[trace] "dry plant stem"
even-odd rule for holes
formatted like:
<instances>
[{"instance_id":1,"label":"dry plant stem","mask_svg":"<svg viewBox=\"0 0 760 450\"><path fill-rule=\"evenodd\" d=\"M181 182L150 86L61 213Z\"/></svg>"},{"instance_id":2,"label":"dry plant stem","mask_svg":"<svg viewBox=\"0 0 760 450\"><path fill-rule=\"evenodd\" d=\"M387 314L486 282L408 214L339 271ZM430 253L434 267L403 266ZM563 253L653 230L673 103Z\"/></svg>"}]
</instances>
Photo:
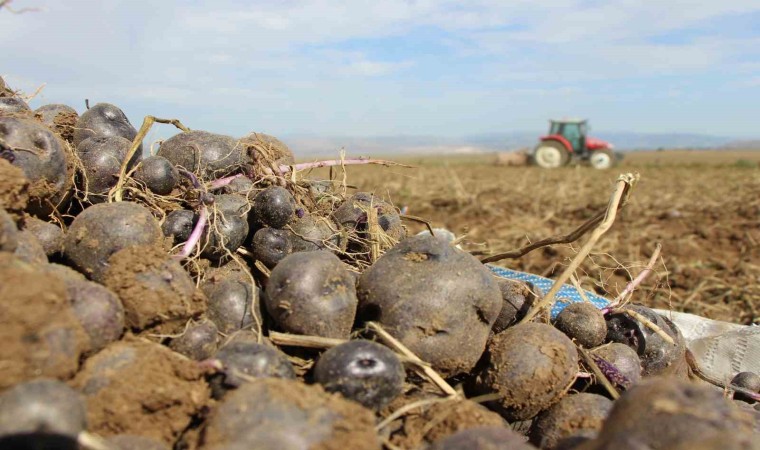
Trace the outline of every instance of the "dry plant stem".
<instances>
[{"instance_id":1,"label":"dry plant stem","mask_svg":"<svg viewBox=\"0 0 760 450\"><path fill-rule=\"evenodd\" d=\"M387 417L376 426L376 430L379 431L387 426L395 420L415 409L431 405L436 403L440 403L453 400L453 397L444 397L442 398L433 398L423 399L406 405L400 408Z\"/></svg>"},{"instance_id":2,"label":"dry plant stem","mask_svg":"<svg viewBox=\"0 0 760 450\"><path fill-rule=\"evenodd\" d=\"M676 345L675 341L674 341L670 335L669 335L656 324L641 314L635 311L628 309L621 309L617 310L614 310L614 312L621 312L632 317L640 322L660 336L665 341L672 345Z\"/></svg>"},{"instance_id":3,"label":"dry plant stem","mask_svg":"<svg viewBox=\"0 0 760 450\"><path fill-rule=\"evenodd\" d=\"M686 361L694 375L703 380L718 387L735 391L743 394L756 401L760 401L760 393L755 392L729 383L725 383L718 379L708 375L702 370L692 352L688 349L686 349Z\"/></svg>"},{"instance_id":4,"label":"dry plant stem","mask_svg":"<svg viewBox=\"0 0 760 450\"><path fill-rule=\"evenodd\" d=\"M530 309L520 323L525 323L531 320L543 309L552 305L559 290L564 285L586 257L604 233L611 227L615 220L618 209L629 189L637 179L637 175L629 174L619 176L615 191L614 191L609 202L606 216L592 233L588 240L573 259L569 265L560 275L556 280L549 291L544 298Z\"/></svg>"},{"instance_id":5,"label":"dry plant stem","mask_svg":"<svg viewBox=\"0 0 760 450\"><path fill-rule=\"evenodd\" d=\"M123 191L123 187L126 181L126 175L129 162L137 151L141 143L154 123L172 124L184 132L191 131L186 127L177 119L163 119L152 116L146 116L140 129L134 139L121 166L117 183L109 192L109 201L122 201Z\"/></svg>"},{"instance_id":6,"label":"dry plant stem","mask_svg":"<svg viewBox=\"0 0 760 450\"><path fill-rule=\"evenodd\" d=\"M446 394L451 397L459 397L459 393L450 385L446 382L444 378L439 374L430 366L418 357L399 341L391 335L379 324L375 322L368 322L367 327L376 333L379 338L396 351L409 358L411 362L415 363L418 367L418 371L422 372L422 375L428 378Z\"/></svg>"},{"instance_id":7,"label":"dry plant stem","mask_svg":"<svg viewBox=\"0 0 760 450\"><path fill-rule=\"evenodd\" d=\"M575 275L570 275L570 279L573 285L574 286L584 302L589 303L591 303L586 294L584 289L581 286Z\"/></svg>"},{"instance_id":8,"label":"dry plant stem","mask_svg":"<svg viewBox=\"0 0 760 450\"><path fill-rule=\"evenodd\" d=\"M201 205L198 220L191 234L185 244L179 256L180 260L189 257L193 252L195 248L199 243L207 223L208 219L208 209L205 205Z\"/></svg>"},{"instance_id":9,"label":"dry plant stem","mask_svg":"<svg viewBox=\"0 0 760 450\"><path fill-rule=\"evenodd\" d=\"M291 166L289 165L280 165L279 170L283 173L291 171L293 172L324 167L351 165L374 164L389 166L411 167L406 165L386 160L382 160L365 158L354 158L352 159L345 159L327 160L296 164Z\"/></svg>"},{"instance_id":10,"label":"dry plant stem","mask_svg":"<svg viewBox=\"0 0 760 450\"><path fill-rule=\"evenodd\" d=\"M88 432L84 431L77 434L77 442L83 450L118 450L118 448L106 442L101 438Z\"/></svg>"},{"instance_id":11,"label":"dry plant stem","mask_svg":"<svg viewBox=\"0 0 760 450\"><path fill-rule=\"evenodd\" d=\"M287 346L308 348L321 349L331 348L346 342L346 340L316 336L297 335L272 331L270 331L269 338L272 342L278 345Z\"/></svg>"},{"instance_id":12,"label":"dry plant stem","mask_svg":"<svg viewBox=\"0 0 760 450\"><path fill-rule=\"evenodd\" d=\"M628 283L624 289L605 309L606 310L613 308L622 302L625 298L627 296L633 292L635 288L639 286L651 273L659 257L662 247L660 243L657 243L654 251L649 261L644 269L639 273L635 279Z\"/></svg>"},{"instance_id":13,"label":"dry plant stem","mask_svg":"<svg viewBox=\"0 0 760 450\"><path fill-rule=\"evenodd\" d=\"M588 353L584 348L578 347L577 349L582 358L592 371L602 385L608 392L613 399L613 400L617 400L620 395L619 393L605 375L600 369L592 357Z\"/></svg>"},{"instance_id":14,"label":"dry plant stem","mask_svg":"<svg viewBox=\"0 0 760 450\"><path fill-rule=\"evenodd\" d=\"M431 225L428 221L422 218L415 216L404 214L400 214L400 218L424 224L432 236L436 236Z\"/></svg>"}]
</instances>

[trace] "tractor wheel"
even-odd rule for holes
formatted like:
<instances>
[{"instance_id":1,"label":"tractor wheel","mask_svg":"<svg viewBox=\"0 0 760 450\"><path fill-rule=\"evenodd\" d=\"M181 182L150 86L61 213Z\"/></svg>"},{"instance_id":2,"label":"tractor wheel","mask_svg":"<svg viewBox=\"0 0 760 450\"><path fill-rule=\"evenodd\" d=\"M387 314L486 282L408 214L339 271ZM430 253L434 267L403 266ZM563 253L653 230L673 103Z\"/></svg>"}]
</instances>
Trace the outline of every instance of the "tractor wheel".
<instances>
[{"instance_id":1,"label":"tractor wheel","mask_svg":"<svg viewBox=\"0 0 760 450\"><path fill-rule=\"evenodd\" d=\"M602 170L609 169L615 166L617 162L616 155L610 150L604 149L592 151L589 161L592 167Z\"/></svg>"},{"instance_id":2,"label":"tractor wheel","mask_svg":"<svg viewBox=\"0 0 760 450\"><path fill-rule=\"evenodd\" d=\"M547 169L551 169L561 167L565 165L569 162L570 156L568 152L561 143L554 141L545 141L538 145L534 151L532 158L535 165Z\"/></svg>"}]
</instances>

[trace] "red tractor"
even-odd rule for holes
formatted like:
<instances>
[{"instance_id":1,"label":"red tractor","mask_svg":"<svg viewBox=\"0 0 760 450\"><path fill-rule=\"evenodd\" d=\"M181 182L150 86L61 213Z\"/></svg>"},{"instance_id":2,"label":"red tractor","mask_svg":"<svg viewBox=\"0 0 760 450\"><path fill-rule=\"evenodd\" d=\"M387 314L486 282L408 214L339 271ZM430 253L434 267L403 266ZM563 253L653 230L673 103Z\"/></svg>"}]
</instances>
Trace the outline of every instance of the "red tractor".
<instances>
[{"instance_id":1,"label":"red tractor","mask_svg":"<svg viewBox=\"0 0 760 450\"><path fill-rule=\"evenodd\" d=\"M588 125L586 120L551 120L549 134L540 137L540 143L536 146L531 155L532 163L543 168L557 168L568 164L572 158L588 161L592 167L599 169L609 169L617 163L618 157L614 152L612 144L602 140L587 136Z\"/></svg>"}]
</instances>

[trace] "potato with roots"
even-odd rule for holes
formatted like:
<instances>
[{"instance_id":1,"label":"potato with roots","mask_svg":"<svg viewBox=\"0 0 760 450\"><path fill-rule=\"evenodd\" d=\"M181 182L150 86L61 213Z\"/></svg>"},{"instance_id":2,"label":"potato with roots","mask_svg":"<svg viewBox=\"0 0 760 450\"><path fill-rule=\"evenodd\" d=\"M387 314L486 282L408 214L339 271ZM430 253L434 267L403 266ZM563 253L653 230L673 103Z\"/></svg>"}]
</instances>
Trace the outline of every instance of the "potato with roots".
<instances>
[{"instance_id":1,"label":"potato with roots","mask_svg":"<svg viewBox=\"0 0 760 450\"><path fill-rule=\"evenodd\" d=\"M179 172L167 159L160 156L150 156L141 162L134 174L134 178L144 184L152 192L158 195L169 195L179 182Z\"/></svg>"},{"instance_id":2,"label":"potato with roots","mask_svg":"<svg viewBox=\"0 0 760 450\"><path fill-rule=\"evenodd\" d=\"M382 247L387 248L406 237L406 229L402 224L399 214L394 206L368 192L358 192L349 198L332 213L332 217L336 222L359 238L353 245L358 246L358 251L368 251L366 240L369 225L368 216L370 208L375 208L377 216L377 224L389 240Z\"/></svg>"},{"instance_id":3,"label":"potato with roots","mask_svg":"<svg viewBox=\"0 0 760 450\"><path fill-rule=\"evenodd\" d=\"M448 242L429 235L419 235L404 240L388 251L360 276L357 291L360 301L359 319L376 321L418 356L446 376L467 372L473 368L483 352L492 326L503 306L499 287L490 271L471 255L452 246Z\"/></svg>"},{"instance_id":4,"label":"potato with roots","mask_svg":"<svg viewBox=\"0 0 760 450\"><path fill-rule=\"evenodd\" d=\"M379 450L380 446L375 430L374 415L368 410L337 395L326 394L318 385L309 385L293 380L269 378L246 384L228 394L223 402L216 407L209 418L202 436L202 449L211 450L235 448L298 449L321 448L328 449Z\"/></svg>"},{"instance_id":5,"label":"potato with roots","mask_svg":"<svg viewBox=\"0 0 760 450\"><path fill-rule=\"evenodd\" d=\"M272 271L266 287L266 308L279 327L289 333L348 339L354 320L358 302L356 294L354 278L340 260L333 254L327 251L315 251L294 253L283 259Z\"/></svg>"},{"instance_id":6,"label":"potato with roots","mask_svg":"<svg viewBox=\"0 0 760 450\"><path fill-rule=\"evenodd\" d=\"M190 131L178 134L162 142L158 150L157 155L165 158L175 166L189 171L206 180L218 178L238 172L243 166L242 146L232 137L212 133L204 131Z\"/></svg>"},{"instance_id":7,"label":"potato with roots","mask_svg":"<svg viewBox=\"0 0 760 450\"><path fill-rule=\"evenodd\" d=\"M733 405L730 400L724 398L721 391L673 377L654 377L638 384L624 393L615 403L597 438L578 447L584 450L620 449L625 450L652 449L685 450L707 450L712 449L739 450L760 448L753 430L751 416Z\"/></svg>"},{"instance_id":8,"label":"potato with roots","mask_svg":"<svg viewBox=\"0 0 760 450\"><path fill-rule=\"evenodd\" d=\"M108 194L111 188L116 185L121 167L132 142L120 136L103 136L97 135L80 142L76 148L76 152L82 164L82 173L78 174L77 183L79 189L86 192L88 202L93 203L101 203L108 200ZM139 160L140 155L135 155L127 168L131 169Z\"/></svg>"},{"instance_id":9,"label":"potato with roots","mask_svg":"<svg viewBox=\"0 0 760 450\"><path fill-rule=\"evenodd\" d=\"M64 383L56 380L41 379L18 384L0 394L0 447L10 449L78 449L77 440L80 433L86 430L87 420L85 403L82 395Z\"/></svg>"},{"instance_id":10,"label":"potato with roots","mask_svg":"<svg viewBox=\"0 0 760 450\"><path fill-rule=\"evenodd\" d=\"M29 203L27 207L27 212L42 218L46 217L67 200L71 190L71 173L69 169L66 152L63 141L43 125L33 120L10 117L0 117L0 139L9 149L13 165L22 169L30 184L29 189Z\"/></svg>"},{"instance_id":11,"label":"potato with roots","mask_svg":"<svg viewBox=\"0 0 760 450\"><path fill-rule=\"evenodd\" d=\"M117 202L91 206L79 214L71 224L64 240L64 255L75 268L94 281L103 282L109 259L117 251L131 246L144 245L162 247L163 234L159 225L148 209L138 204L127 202Z\"/></svg>"},{"instance_id":12,"label":"potato with roots","mask_svg":"<svg viewBox=\"0 0 760 450\"><path fill-rule=\"evenodd\" d=\"M255 322L253 315L253 306L259 304L259 289L252 282L251 278L242 271L245 269L222 266L222 270L211 270L200 287L207 298L207 316L217 326L219 331L224 334L229 334L252 326ZM236 263L227 263L231 265Z\"/></svg>"},{"instance_id":13,"label":"potato with roots","mask_svg":"<svg viewBox=\"0 0 760 450\"><path fill-rule=\"evenodd\" d=\"M34 112L44 125L57 134L65 141L72 143L75 130L76 123L79 117L77 111L72 107L62 104L48 104L37 108Z\"/></svg>"},{"instance_id":14,"label":"potato with roots","mask_svg":"<svg viewBox=\"0 0 760 450\"><path fill-rule=\"evenodd\" d=\"M346 242L340 234L338 225L328 218L310 214L307 214L302 217L287 225L285 228L289 233L289 237L291 242L292 252L300 252L315 251L323 249L336 250L340 250L345 249Z\"/></svg>"},{"instance_id":15,"label":"potato with roots","mask_svg":"<svg viewBox=\"0 0 760 450\"><path fill-rule=\"evenodd\" d=\"M23 228L36 238L41 245L46 255L49 257L62 253L64 233L60 226L30 216L25 219Z\"/></svg>"},{"instance_id":16,"label":"potato with roots","mask_svg":"<svg viewBox=\"0 0 760 450\"><path fill-rule=\"evenodd\" d=\"M120 108L112 104L104 103L98 103L84 112L79 118L76 123L73 139L73 145L77 147L85 140L97 136L108 137L117 136L132 142L137 135L137 131ZM141 157L142 153L142 145L141 143L136 152L136 157Z\"/></svg>"},{"instance_id":17,"label":"potato with roots","mask_svg":"<svg viewBox=\"0 0 760 450\"><path fill-rule=\"evenodd\" d=\"M216 262L225 260L243 244L249 232L248 214L250 206L246 197L235 194L224 194L215 196L214 205L209 208L212 212L202 243L201 256Z\"/></svg>"},{"instance_id":18,"label":"potato with roots","mask_svg":"<svg viewBox=\"0 0 760 450\"><path fill-rule=\"evenodd\" d=\"M163 234L168 237L171 237L173 245L175 245L187 241L191 234L194 226L198 219L198 215L194 211L186 210L175 210L168 213L162 225L161 225Z\"/></svg>"},{"instance_id":19,"label":"potato with roots","mask_svg":"<svg viewBox=\"0 0 760 450\"><path fill-rule=\"evenodd\" d=\"M542 412L534 419L529 434L531 442L542 449L554 449L562 439L581 437L591 439L596 437L613 405L612 401L603 396L586 393L579 393L574 395L568 395L548 409Z\"/></svg>"},{"instance_id":20,"label":"potato with roots","mask_svg":"<svg viewBox=\"0 0 760 450\"><path fill-rule=\"evenodd\" d=\"M566 306L557 317L554 322L554 326L580 345L586 348L593 348L602 344L606 338L607 332L607 326L604 315L597 307L590 303L582 302L577 302Z\"/></svg>"},{"instance_id":21,"label":"potato with roots","mask_svg":"<svg viewBox=\"0 0 760 450\"><path fill-rule=\"evenodd\" d=\"M500 450L504 449L515 450L532 450L536 448L528 444L523 436L506 427L479 427L461 431L434 443L429 450Z\"/></svg>"},{"instance_id":22,"label":"potato with roots","mask_svg":"<svg viewBox=\"0 0 760 450\"><path fill-rule=\"evenodd\" d=\"M579 369L577 349L570 339L551 325L540 323L523 323L509 328L493 337L489 343L482 372L477 376L476 387L481 392L502 394L502 398L490 403L502 416L511 421L527 420L559 401L574 380Z\"/></svg>"},{"instance_id":23,"label":"potato with roots","mask_svg":"<svg viewBox=\"0 0 760 450\"><path fill-rule=\"evenodd\" d=\"M253 164L260 164L263 160L267 160L277 165L291 165L295 164L295 159L293 153L288 146L274 136L261 133L252 132L240 139L239 144L243 147L246 158Z\"/></svg>"},{"instance_id":24,"label":"potato with roots","mask_svg":"<svg viewBox=\"0 0 760 450\"><path fill-rule=\"evenodd\" d=\"M205 319L198 322L190 322L180 336L174 337L168 346L173 350L191 359L200 361L209 358L216 352L219 339L218 330L217 326L211 320Z\"/></svg>"}]
</instances>

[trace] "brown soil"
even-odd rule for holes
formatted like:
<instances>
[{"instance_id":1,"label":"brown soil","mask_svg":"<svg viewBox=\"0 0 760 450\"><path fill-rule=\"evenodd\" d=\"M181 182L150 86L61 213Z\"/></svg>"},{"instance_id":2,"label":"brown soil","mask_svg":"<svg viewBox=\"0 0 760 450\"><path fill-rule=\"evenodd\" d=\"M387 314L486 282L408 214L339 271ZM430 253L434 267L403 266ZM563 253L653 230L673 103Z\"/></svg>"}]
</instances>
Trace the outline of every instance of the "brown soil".
<instances>
[{"instance_id":1,"label":"brown soil","mask_svg":"<svg viewBox=\"0 0 760 450\"><path fill-rule=\"evenodd\" d=\"M65 380L73 376L78 369L80 356L88 349L88 338L69 305L65 286L62 281L27 264L9 253L0 253L0 328L0 358L2 370L0 370L0 391L25 380L41 377L49 377Z\"/></svg>"},{"instance_id":2,"label":"brown soil","mask_svg":"<svg viewBox=\"0 0 760 450\"><path fill-rule=\"evenodd\" d=\"M78 118L77 113L65 112L60 112L53 118L53 131L57 133L62 138L69 143L73 142L74 129Z\"/></svg>"},{"instance_id":3,"label":"brown soil","mask_svg":"<svg viewBox=\"0 0 760 450\"><path fill-rule=\"evenodd\" d=\"M118 251L109 260L109 265L105 275L104 285L118 295L124 305L126 324L136 331L150 329L154 333L171 334L182 330L189 319L197 316L205 311L206 304L204 295L197 290L195 284L179 263L171 259L162 249L150 246L133 246Z\"/></svg>"},{"instance_id":4,"label":"brown soil","mask_svg":"<svg viewBox=\"0 0 760 450\"><path fill-rule=\"evenodd\" d=\"M203 379L201 369L194 363L164 347L138 338L127 338L111 345L87 360L83 369L71 383L87 396L89 431L102 436L111 436L119 434L133 434L159 440L171 446L188 426L194 416L200 413L210 402L209 388Z\"/></svg>"},{"instance_id":5,"label":"brown soil","mask_svg":"<svg viewBox=\"0 0 760 450\"><path fill-rule=\"evenodd\" d=\"M276 445L277 436L293 436L304 441L304 445L313 450L380 449L374 428L375 424L374 415L368 410L353 402L346 400L338 394L327 394L319 385L307 385L298 381L272 378L258 380L245 384L230 394L209 419L204 438L204 448L220 448L226 445L249 444L253 449L265 439L271 445Z\"/></svg>"},{"instance_id":6,"label":"brown soil","mask_svg":"<svg viewBox=\"0 0 760 450\"><path fill-rule=\"evenodd\" d=\"M468 400L446 401L416 410L404 417L403 424L399 430L392 435L391 442L395 445L405 449L413 449L420 448L423 444L436 442L462 430L488 426L505 427L506 423L499 415L476 403ZM399 402L394 402L394 408L402 406ZM403 399L407 403L412 403L407 399ZM413 401L420 400L415 397Z\"/></svg>"},{"instance_id":7,"label":"brown soil","mask_svg":"<svg viewBox=\"0 0 760 450\"><path fill-rule=\"evenodd\" d=\"M23 212L27 205L29 200L29 181L25 176L23 170L14 166L5 159L0 158L0 207L6 210L17 222L21 220L23 216Z\"/></svg>"}]
</instances>

